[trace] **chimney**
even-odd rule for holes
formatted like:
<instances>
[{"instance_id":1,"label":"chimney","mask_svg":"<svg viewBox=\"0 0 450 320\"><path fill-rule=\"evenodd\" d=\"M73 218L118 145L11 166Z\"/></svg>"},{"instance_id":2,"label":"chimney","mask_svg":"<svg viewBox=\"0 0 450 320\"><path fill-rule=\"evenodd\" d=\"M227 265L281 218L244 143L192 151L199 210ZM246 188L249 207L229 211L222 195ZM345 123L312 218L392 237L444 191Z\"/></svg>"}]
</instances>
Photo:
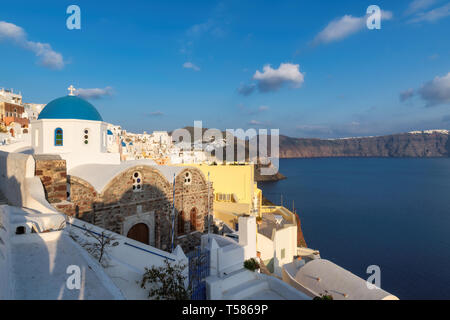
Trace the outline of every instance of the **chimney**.
<instances>
[{"instance_id":1,"label":"chimney","mask_svg":"<svg viewBox=\"0 0 450 320\"><path fill-rule=\"evenodd\" d=\"M256 218L253 216L241 216L238 220L239 228L238 232L239 236L239 244L244 247L245 253L245 259L255 258L257 256L256 251L256 236L257 231L256 222Z\"/></svg>"}]
</instances>

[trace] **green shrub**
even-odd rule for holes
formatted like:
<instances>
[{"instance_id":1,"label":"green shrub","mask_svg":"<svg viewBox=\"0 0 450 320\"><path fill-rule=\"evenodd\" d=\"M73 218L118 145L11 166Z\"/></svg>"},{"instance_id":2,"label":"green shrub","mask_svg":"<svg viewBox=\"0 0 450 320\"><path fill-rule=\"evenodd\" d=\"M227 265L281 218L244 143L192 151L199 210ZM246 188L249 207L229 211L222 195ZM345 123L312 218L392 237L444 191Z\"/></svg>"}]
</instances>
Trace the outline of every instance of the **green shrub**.
<instances>
[{"instance_id":1,"label":"green shrub","mask_svg":"<svg viewBox=\"0 0 450 320\"><path fill-rule=\"evenodd\" d=\"M333 298L332 295L326 295L328 294L322 295L322 294L319 296L317 296L312 299L315 300L325 300L329 301L334 299Z\"/></svg>"},{"instance_id":2,"label":"green shrub","mask_svg":"<svg viewBox=\"0 0 450 320\"><path fill-rule=\"evenodd\" d=\"M145 272L141 281L141 287L149 290L148 297L154 300L189 300L191 295L191 286L185 287L185 283L186 277L182 274L186 266L182 264L171 264L166 258L164 266L157 267L153 266L150 268L145 268Z\"/></svg>"},{"instance_id":3,"label":"green shrub","mask_svg":"<svg viewBox=\"0 0 450 320\"><path fill-rule=\"evenodd\" d=\"M253 272L261 268L257 260L253 258L252 258L245 261L244 262L244 268L245 268Z\"/></svg>"}]
</instances>

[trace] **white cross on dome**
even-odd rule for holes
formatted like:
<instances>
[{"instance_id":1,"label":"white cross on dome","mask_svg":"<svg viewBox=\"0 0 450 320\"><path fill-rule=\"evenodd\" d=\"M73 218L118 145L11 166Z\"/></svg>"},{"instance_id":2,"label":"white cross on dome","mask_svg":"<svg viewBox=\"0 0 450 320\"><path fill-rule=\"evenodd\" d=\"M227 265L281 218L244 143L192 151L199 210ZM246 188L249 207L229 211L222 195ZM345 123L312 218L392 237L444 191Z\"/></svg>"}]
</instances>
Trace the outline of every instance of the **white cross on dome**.
<instances>
[{"instance_id":1,"label":"white cross on dome","mask_svg":"<svg viewBox=\"0 0 450 320\"><path fill-rule=\"evenodd\" d=\"M74 85L69 85L71 86L67 89L70 91L69 95L72 96L74 96L74 91L76 91L76 89L72 86Z\"/></svg>"}]
</instances>

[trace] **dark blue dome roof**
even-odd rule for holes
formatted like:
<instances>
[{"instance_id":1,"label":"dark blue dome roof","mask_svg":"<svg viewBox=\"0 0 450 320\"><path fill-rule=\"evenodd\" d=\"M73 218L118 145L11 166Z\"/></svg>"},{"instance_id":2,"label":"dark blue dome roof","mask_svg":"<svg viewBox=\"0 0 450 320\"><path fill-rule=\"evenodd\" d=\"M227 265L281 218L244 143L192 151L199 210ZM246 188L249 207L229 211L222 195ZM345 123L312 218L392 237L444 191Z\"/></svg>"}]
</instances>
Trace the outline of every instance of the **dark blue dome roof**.
<instances>
[{"instance_id":1,"label":"dark blue dome roof","mask_svg":"<svg viewBox=\"0 0 450 320\"><path fill-rule=\"evenodd\" d=\"M77 119L82 120L103 121L102 117L94 106L90 103L83 99L76 96L71 96L69 95L64 97L58 98L48 103L38 116L38 120L43 119Z\"/></svg>"}]
</instances>

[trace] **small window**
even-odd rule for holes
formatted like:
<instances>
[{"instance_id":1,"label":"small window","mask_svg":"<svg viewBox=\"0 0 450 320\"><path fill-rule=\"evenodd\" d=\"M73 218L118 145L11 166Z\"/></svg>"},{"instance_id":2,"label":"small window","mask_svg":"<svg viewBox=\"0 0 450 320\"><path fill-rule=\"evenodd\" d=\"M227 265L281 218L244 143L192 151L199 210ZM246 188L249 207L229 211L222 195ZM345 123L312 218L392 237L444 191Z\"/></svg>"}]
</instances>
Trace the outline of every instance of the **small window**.
<instances>
[{"instance_id":1,"label":"small window","mask_svg":"<svg viewBox=\"0 0 450 320\"><path fill-rule=\"evenodd\" d=\"M190 172L186 172L185 175L184 180L184 184L186 185L190 185L192 180L191 174Z\"/></svg>"},{"instance_id":2,"label":"small window","mask_svg":"<svg viewBox=\"0 0 450 320\"><path fill-rule=\"evenodd\" d=\"M285 257L285 249L281 249L281 259L284 259Z\"/></svg>"},{"instance_id":3,"label":"small window","mask_svg":"<svg viewBox=\"0 0 450 320\"><path fill-rule=\"evenodd\" d=\"M56 130L55 128L55 146L63 146L63 130L61 128L57 128Z\"/></svg>"},{"instance_id":4,"label":"small window","mask_svg":"<svg viewBox=\"0 0 450 320\"><path fill-rule=\"evenodd\" d=\"M140 172L134 172L132 179L133 181L133 192L141 192L142 190L143 185L142 176Z\"/></svg>"},{"instance_id":5,"label":"small window","mask_svg":"<svg viewBox=\"0 0 450 320\"><path fill-rule=\"evenodd\" d=\"M86 145L88 145L89 141L89 129L84 129L83 136L83 143Z\"/></svg>"}]
</instances>

